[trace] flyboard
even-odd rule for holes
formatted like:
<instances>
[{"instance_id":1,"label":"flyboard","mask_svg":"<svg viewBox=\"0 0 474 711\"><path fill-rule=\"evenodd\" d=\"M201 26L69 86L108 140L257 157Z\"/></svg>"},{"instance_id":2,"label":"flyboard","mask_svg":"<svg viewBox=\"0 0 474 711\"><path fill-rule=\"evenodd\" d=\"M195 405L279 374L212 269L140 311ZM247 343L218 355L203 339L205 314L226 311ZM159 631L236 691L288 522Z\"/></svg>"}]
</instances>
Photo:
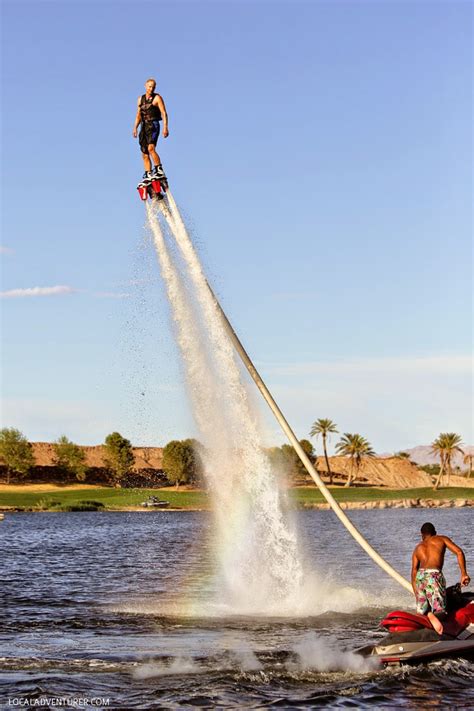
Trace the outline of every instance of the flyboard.
<instances>
[{"instance_id":1,"label":"flyboard","mask_svg":"<svg viewBox=\"0 0 474 711\"><path fill-rule=\"evenodd\" d=\"M145 202L149 199L153 202L158 204L164 213L169 216L169 207L167 203L166 196L169 187L167 178L164 174L159 177L152 175L154 174L145 175L137 186L137 190L141 200Z\"/></svg>"}]
</instances>

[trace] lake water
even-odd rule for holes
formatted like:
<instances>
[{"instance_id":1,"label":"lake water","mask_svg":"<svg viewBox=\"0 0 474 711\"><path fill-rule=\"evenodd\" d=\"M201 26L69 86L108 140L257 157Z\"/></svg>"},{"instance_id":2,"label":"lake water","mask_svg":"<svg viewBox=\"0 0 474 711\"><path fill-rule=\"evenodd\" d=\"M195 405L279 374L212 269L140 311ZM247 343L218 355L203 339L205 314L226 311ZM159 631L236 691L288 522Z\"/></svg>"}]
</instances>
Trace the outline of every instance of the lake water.
<instances>
[{"instance_id":1,"label":"lake water","mask_svg":"<svg viewBox=\"0 0 474 711\"><path fill-rule=\"evenodd\" d=\"M0 525L2 560L0 622L0 704L6 708L31 708L33 701L68 699L70 704L108 698L108 709L199 707L282 708L324 707L329 708L474 708L473 663L462 660L440 661L422 666L373 670L360 667L350 651L384 635L376 626L387 610L412 604L411 596L378 569L345 532L331 511L298 511L297 524L309 574L299 614L271 618L234 616L216 597L210 515L204 512L160 512L44 513L8 515ZM353 511L350 517L375 547L407 578L410 571L410 558L421 524L428 519L465 549L472 575L474 564L473 509ZM448 553L446 571L449 584L458 581L456 559Z\"/></svg>"}]
</instances>

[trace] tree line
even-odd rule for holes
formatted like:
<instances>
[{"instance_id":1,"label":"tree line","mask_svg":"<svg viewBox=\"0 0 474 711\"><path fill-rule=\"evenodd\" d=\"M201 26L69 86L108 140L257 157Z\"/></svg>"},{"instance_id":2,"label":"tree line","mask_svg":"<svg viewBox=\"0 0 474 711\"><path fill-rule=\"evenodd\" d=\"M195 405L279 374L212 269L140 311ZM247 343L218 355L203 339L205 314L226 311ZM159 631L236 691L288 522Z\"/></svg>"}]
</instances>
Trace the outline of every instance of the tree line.
<instances>
[{"instance_id":1,"label":"tree line","mask_svg":"<svg viewBox=\"0 0 474 711\"><path fill-rule=\"evenodd\" d=\"M163 449L162 470L168 482L177 486L184 484L197 484L202 483L204 447L195 439L171 440ZM0 432L0 461L6 470L8 484L12 476L19 478L26 477L35 465L32 445L17 428L2 428ZM455 433L442 433L432 442L431 451L440 458L439 468L432 465L423 468L435 477L434 488L439 488L445 476L448 487L453 473L453 458L456 452L461 453L468 468L468 477L472 472L473 454L463 452L461 437ZM135 459L131 442L116 431L106 437L104 443L104 463L110 483L120 485L134 470ZM69 476L75 477L79 481L85 481L89 470L84 449L63 435L53 443L54 458L53 465ZM345 485L350 486L359 475L364 459L376 457L370 441L358 433L342 433L335 446L336 454L349 458L350 466ZM306 475L305 468L291 445L284 445L266 450L270 461L275 470L293 477ZM322 441L322 451L330 486L334 481L327 450L327 445L331 435L339 434L336 423L327 418L320 418L311 425L309 436ZM316 464L317 456L313 444L307 439L301 439L300 444L311 461ZM399 451L396 456L409 459L409 453Z\"/></svg>"},{"instance_id":2,"label":"tree line","mask_svg":"<svg viewBox=\"0 0 474 711\"><path fill-rule=\"evenodd\" d=\"M163 472L170 483L178 485L186 483L198 483L202 473L202 466L200 452L201 446L195 439L173 440L163 448ZM35 465L32 445L21 431L14 428L2 428L0 432L0 462L6 470L6 480L9 484L12 478L26 478ZM116 431L106 437L104 443L104 464L110 483L120 485L134 470L135 459L131 442ZM87 464L85 450L62 434L53 444L53 465L65 474L81 482L85 481L91 468Z\"/></svg>"}]
</instances>

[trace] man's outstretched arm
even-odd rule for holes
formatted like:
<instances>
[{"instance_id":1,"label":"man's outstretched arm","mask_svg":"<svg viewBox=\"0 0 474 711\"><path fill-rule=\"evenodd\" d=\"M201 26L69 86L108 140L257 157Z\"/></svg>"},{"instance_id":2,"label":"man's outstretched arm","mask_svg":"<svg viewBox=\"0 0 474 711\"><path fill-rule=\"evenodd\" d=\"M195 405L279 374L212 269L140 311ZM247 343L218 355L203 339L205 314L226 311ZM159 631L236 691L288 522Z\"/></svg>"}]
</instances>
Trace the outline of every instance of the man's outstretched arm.
<instances>
[{"instance_id":1,"label":"man's outstretched arm","mask_svg":"<svg viewBox=\"0 0 474 711\"><path fill-rule=\"evenodd\" d=\"M470 578L467 573L465 556L463 550L447 537L443 536L444 543L449 550L456 554L461 574L461 585L466 586L470 583Z\"/></svg>"}]
</instances>

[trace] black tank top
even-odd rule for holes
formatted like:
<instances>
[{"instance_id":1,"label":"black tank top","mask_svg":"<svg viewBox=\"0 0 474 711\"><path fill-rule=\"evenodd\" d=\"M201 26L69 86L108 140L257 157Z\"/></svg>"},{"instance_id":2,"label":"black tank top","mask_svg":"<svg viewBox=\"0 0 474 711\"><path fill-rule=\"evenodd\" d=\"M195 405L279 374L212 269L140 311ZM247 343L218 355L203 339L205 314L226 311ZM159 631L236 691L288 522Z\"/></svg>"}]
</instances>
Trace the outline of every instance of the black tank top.
<instances>
[{"instance_id":1,"label":"black tank top","mask_svg":"<svg viewBox=\"0 0 474 711\"><path fill-rule=\"evenodd\" d=\"M160 109L156 106L153 105L153 101L156 96L156 93L152 93L150 97L147 97L146 94L142 95L140 103L140 109L141 119L143 124L150 124L154 121L160 121L162 118Z\"/></svg>"}]
</instances>

